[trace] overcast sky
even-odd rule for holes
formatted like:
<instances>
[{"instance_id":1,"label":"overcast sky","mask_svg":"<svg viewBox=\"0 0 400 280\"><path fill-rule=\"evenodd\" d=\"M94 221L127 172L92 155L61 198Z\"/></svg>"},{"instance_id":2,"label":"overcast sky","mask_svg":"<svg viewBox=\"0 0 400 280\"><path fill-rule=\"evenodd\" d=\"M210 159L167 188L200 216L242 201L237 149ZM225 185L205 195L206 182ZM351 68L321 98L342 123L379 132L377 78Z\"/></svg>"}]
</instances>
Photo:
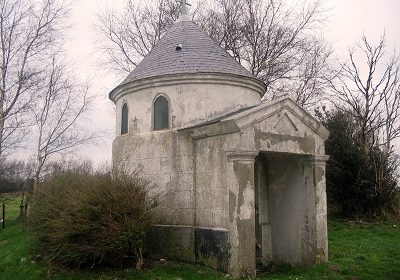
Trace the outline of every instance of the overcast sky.
<instances>
[{"instance_id":1,"label":"overcast sky","mask_svg":"<svg viewBox=\"0 0 400 280\"><path fill-rule=\"evenodd\" d=\"M105 131L105 138L95 145L91 145L81 150L76 154L79 158L92 160L97 163L111 161L111 151L115 128L115 116L113 104L108 98L108 92L119 84L119 79L110 74L100 71L96 62L99 58L95 45L96 35L94 31L94 26L98 12L107 7L122 9L126 0L77 0L72 11L72 28L68 33L68 38L66 45L67 55L73 63L74 71L83 79L90 78L92 82L92 92L97 98L91 112L92 121L89 129ZM400 0L324 0L325 6L328 11L329 18L324 28L324 32L327 39L332 42L336 56L343 57L348 47L353 45L364 34L375 43L384 30L386 34L388 49L396 48L400 50ZM144 2L149 0L135 0Z\"/></svg>"}]
</instances>

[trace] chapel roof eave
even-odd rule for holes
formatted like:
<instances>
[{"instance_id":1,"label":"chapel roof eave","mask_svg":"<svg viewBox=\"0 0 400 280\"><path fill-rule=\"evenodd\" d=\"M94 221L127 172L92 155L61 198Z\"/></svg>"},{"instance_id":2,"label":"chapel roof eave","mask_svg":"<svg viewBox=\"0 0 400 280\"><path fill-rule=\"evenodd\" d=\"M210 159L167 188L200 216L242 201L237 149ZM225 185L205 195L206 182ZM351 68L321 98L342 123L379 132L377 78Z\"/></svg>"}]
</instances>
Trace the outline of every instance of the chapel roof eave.
<instances>
[{"instance_id":1,"label":"chapel roof eave","mask_svg":"<svg viewBox=\"0 0 400 280\"><path fill-rule=\"evenodd\" d=\"M266 90L266 86L264 82L254 77L225 73L203 72L199 72L195 73L183 73L169 74L141 79L122 84L113 89L109 94L109 99L115 103L123 95L148 88L152 88L160 86L186 84L199 84L204 83L223 84L247 88L256 91L262 97Z\"/></svg>"}]
</instances>

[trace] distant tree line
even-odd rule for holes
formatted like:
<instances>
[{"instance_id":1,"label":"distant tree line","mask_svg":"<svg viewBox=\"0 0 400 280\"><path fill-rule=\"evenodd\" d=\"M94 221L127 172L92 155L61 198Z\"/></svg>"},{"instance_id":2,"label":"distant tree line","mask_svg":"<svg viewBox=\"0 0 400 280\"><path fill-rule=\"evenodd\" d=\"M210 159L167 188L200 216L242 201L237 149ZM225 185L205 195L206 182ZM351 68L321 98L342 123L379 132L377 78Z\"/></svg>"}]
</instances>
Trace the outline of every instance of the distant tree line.
<instances>
[{"instance_id":1,"label":"distant tree line","mask_svg":"<svg viewBox=\"0 0 400 280\"><path fill-rule=\"evenodd\" d=\"M8 194L13 193L20 192L24 192L25 180L26 180L25 173L27 169L24 162L16 160L10 160L8 161L0 161L0 205L7 203L8 199Z\"/></svg>"},{"instance_id":2,"label":"distant tree line","mask_svg":"<svg viewBox=\"0 0 400 280\"><path fill-rule=\"evenodd\" d=\"M0 59L1 63L0 72L0 162L4 165L13 165L17 151L29 151L34 157L31 161L32 172L28 175L33 177L37 183L40 179L43 169L47 161L57 155L70 152L77 147L92 140L95 135L91 132L81 129L83 118L87 113L91 100L86 83L79 82L69 68L69 64L65 59L63 47L65 32L69 27L70 3L66 0L5 0L0 2ZM10 181L10 174L0 173L0 178L3 182Z\"/></svg>"}]
</instances>

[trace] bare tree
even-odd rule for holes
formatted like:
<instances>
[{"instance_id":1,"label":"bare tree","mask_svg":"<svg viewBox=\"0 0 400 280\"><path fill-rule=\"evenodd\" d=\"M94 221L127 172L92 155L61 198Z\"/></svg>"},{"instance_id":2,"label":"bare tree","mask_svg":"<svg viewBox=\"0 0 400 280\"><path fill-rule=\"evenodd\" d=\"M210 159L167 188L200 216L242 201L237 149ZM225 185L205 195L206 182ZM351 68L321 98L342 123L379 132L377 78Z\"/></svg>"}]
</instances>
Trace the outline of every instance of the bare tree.
<instances>
[{"instance_id":1,"label":"bare tree","mask_svg":"<svg viewBox=\"0 0 400 280\"><path fill-rule=\"evenodd\" d=\"M32 109L36 131L34 135L37 135L36 152L36 162L34 178L36 183L39 181L43 168L48 160L55 155L69 153L79 146L94 140L95 133L89 129L82 127L82 123L91 103L91 99L88 95L88 86L77 83L75 79L69 74L66 65L58 61L56 55L52 61L47 70L42 81L38 84L37 91L37 98Z\"/></svg>"},{"instance_id":2,"label":"bare tree","mask_svg":"<svg viewBox=\"0 0 400 280\"><path fill-rule=\"evenodd\" d=\"M243 36L243 32L242 28L244 27L242 11L243 13L243 0L217 0L211 8L202 6L199 7L200 11L196 16L195 20L199 26L223 48L227 51L241 64L243 54L242 50L244 46Z\"/></svg>"},{"instance_id":3,"label":"bare tree","mask_svg":"<svg viewBox=\"0 0 400 280\"><path fill-rule=\"evenodd\" d=\"M387 59L385 55L385 36L383 35L376 46L370 44L365 36L363 36L361 42L357 44L356 48L349 50L349 61L341 64L341 69L332 85L333 93L333 101L337 107L348 112L357 122L359 126L359 136L362 144L367 152L374 146L382 147L389 156L393 151L393 140L400 137L400 58L395 52Z\"/></svg>"},{"instance_id":4,"label":"bare tree","mask_svg":"<svg viewBox=\"0 0 400 280\"><path fill-rule=\"evenodd\" d=\"M400 60L399 56L394 55L386 66L387 66L386 79L387 80L384 97L384 115L383 117L385 120L384 126L382 132L382 136L384 147L388 153L392 153L394 148L393 143L394 140L400 137L400 70Z\"/></svg>"},{"instance_id":5,"label":"bare tree","mask_svg":"<svg viewBox=\"0 0 400 280\"><path fill-rule=\"evenodd\" d=\"M108 57L104 62L105 64L118 73L128 73L134 69L140 61L154 46L160 39L165 32L179 16L179 9L174 0L157 0L156 3L149 2L141 3L132 0L128 0L125 10L120 13L113 10L106 10L99 14L99 22L97 28L101 36L98 42L100 49L104 51Z\"/></svg>"},{"instance_id":6,"label":"bare tree","mask_svg":"<svg viewBox=\"0 0 400 280\"><path fill-rule=\"evenodd\" d=\"M301 5L294 7L286 6L284 0L219 0L211 2L194 5L193 20L222 47L251 72L267 84L266 99L273 99L287 94L304 107L312 106L326 91L331 72L329 65L331 49L321 35L318 28L324 20L324 11L319 1L306 1ZM108 55L107 65L119 73L125 73L130 72L158 41L169 27L173 24L179 13L178 4L173 0L154 0L153 9L135 6L132 1L128 1L127 9L122 15L115 12L106 12L100 15L98 27L100 34L101 49Z\"/></svg>"},{"instance_id":7,"label":"bare tree","mask_svg":"<svg viewBox=\"0 0 400 280\"><path fill-rule=\"evenodd\" d=\"M326 78L329 73L328 60L331 53L330 47L317 32L319 26L324 20L324 12L319 1L306 2L300 7L287 7L283 1L269 0L219 0L219 14L211 10L211 14L220 18L219 22L232 22L229 26L224 40L228 42L220 45L228 46L227 50L233 53L235 57L255 75L266 83L267 89L266 99L273 99L288 95L301 105L306 107L312 105L324 91L326 87ZM235 19L229 20L235 14Z\"/></svg>"},{"instance_id":8,"label":"bare tree","mask_svg":"<svg viewBox=\"0 0 400 280\"><path fill-rule=\"evenodd\" d=\"M336 179L335 171L346 177L345 173L352 174L340 184L350 190L348 196L338 196L348 212L359 213L370 215L386 213L398 215L398 178L396 174L399 164L399 159L393 148L393 141L400 136L400 59L395 51L391 54L386 54L385 35L382 35L376 45L371 43L364 35L360 42L348 51L347 61L342 62L335 78L332 82L332 100L337 110L341 111L338 116L345 116L345 123L350 124L351 136L345 135L348 139L344 142L338 142L334 145L343 148L343 151L333 152L334 156L331 164L335 170L329 174ZM332 126L334 130L336 125L340 124L340 118L330 120L336 123ZM347 143L347 147L342 147L342 143ZM335 137L330 141L339 141Z\"/></svg>"},{"instance_id":9,"label":"bare tree","mask_svg":"<svg viewBox=\"0 0 400 280\"><path fill-rule=\"evenodd\" d=\"M0 58L1 62L0 69L0 156L4 156L6 151L20 145L23 137L27 131L26 114L33 98L32 91L42 78L43 70L42 63L51 52L58 47L62 37L59 33L66 28L65 19L69 12L68 4L62 0L42 0L38 1L28 0L1 0L0 5Z\"/></svg>"}]
</instances>

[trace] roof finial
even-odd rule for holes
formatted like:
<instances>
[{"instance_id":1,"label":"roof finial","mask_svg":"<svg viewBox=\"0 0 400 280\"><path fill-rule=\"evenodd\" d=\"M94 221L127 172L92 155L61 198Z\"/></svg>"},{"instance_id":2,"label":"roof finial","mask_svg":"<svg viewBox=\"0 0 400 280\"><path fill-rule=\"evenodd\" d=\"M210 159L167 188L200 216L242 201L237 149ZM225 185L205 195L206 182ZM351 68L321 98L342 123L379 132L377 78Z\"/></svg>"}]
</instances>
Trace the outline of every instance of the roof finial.
<instances>
[{"instance_id":1,"label":"roof finial","mask_svg":"<svg viewBox=\"0 0 400 280\"><path fill-rule=\"evenodd\" d=\"M188 0L176 0L179 4L180 2L180 14L181 12L179 19L178 19L179 21L184 20L190 20L188 13L188 7L186 6L190 6L192 5L188 3Z\"/></svg>"}]
</instances>

